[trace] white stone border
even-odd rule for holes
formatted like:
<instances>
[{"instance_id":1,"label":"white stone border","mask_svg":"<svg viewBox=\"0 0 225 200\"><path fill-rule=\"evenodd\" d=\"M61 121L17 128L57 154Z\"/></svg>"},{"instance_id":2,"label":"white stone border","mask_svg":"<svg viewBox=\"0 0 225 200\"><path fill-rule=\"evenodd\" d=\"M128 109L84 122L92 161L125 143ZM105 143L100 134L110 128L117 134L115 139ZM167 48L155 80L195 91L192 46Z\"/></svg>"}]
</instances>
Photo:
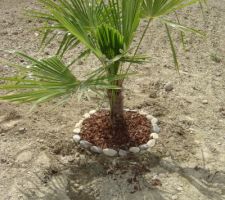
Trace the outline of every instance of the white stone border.
<instances>
[{"instance_id":1,"label":"white stone border","mask_svg":"<svg viewBox=\"0 0 225 200\"><path fill-rule=\"evenodd\" d=\"M103 149L94 145L87 141L82 139L80 135L82 124L85 119L89 118L98 111L96 110L92 110L88 113L84 114L82 119L75 125L75 129L73 131L74 134L73 139L79 146L92 152L93 153L99 154L103 154L107 156L112 157L118 156L123 157L127 156L129 153L136 154L141 154L145 152L149 149L155 146L156 142L156 141L159 137L160 127L158 126L159 120L151 115L150 115L144 111L133 110L129 109L123 109L126 111L130 111L139 113L140 115L144 115L151 122L152 128L152 134L151 132L150 137L151 139L145 144L143 144L138 147L130 147L128 151L123 150L121 149L118 151L109 148ZM101 109L104 110L106 109Z\"/></svg>"}]
</instances>

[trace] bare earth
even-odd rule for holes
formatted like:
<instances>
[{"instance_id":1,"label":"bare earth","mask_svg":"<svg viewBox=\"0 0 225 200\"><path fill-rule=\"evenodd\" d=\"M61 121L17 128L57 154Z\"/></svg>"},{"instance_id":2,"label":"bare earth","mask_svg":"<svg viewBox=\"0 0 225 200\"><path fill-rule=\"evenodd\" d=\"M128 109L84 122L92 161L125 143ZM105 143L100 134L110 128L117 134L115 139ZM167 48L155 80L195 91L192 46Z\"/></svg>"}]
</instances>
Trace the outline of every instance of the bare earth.
<instances>
[{"instance_id":1,"label":"bare earth","mask_svg":"<svg viewBox=\"0 0 225 200\"><path fill-rule=\"evenodd\" d=\"M205 30L207 37L203 39L188 34L186 38L188 46L186 52L182 49L182 45L177 43L178 52L180 59L180 76L173 67L173 61L164 29L160 24L155 23L149 30L141 51L146 52L151 58L151 63L140 66L133 66L133 70L141 73L135 79L126 81L126 106L132 109L136 108L145 110L159 118L161 128L160 139L156 147L147 154L139 158L131 158L127 160L108 160L85 153L78 149L71 139L74 126L84 113L96 108L97 99L90 101L85 100L79 104L74 97L67 104L58 107L56 102L46 103L29 112L32 105L15 105L7 103L0 103L0 200L6 200L39 199L56 200L128 200L221 200L225 199L225 66L225 0L209 0L208 10L203 18L200 9L196 7L186 10L181 17L182 22ZM42 22L28 19L23 15L24 9L35 7L34 0L0 0L0 58L20 62L24 62L1 50L17 50L38 56L53 54L56 49L56 44L52 45L42 52L38 52L39 35L30 29L37 26ZM77 64L73 72L81 76L86 69L93 69L98 63L90 57L88 60ZM13 73L12 69L4 65L0 65L1 76L6 76ZM174 89L169 92L165 92L165 85L170 82ZM68 59L72 58L73 52L68 53ZM179 34L174 34L174 38L179 38Z\"/></svg>"}]
</instances>

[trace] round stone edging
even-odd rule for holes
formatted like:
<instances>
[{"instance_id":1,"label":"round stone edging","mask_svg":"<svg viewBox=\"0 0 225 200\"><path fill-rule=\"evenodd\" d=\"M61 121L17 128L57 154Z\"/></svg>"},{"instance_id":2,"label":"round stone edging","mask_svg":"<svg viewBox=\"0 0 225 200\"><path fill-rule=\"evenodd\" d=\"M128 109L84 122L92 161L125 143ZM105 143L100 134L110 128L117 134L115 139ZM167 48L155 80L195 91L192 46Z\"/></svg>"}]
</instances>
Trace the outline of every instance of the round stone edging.
<instances>
[{"instance_id":1,"label":"round stone edging","mask_svg":"<svg viewBox=\"0 0 225 200\"><path fill-rule=\"evenodd\" d=\"M141 115L143 115L151 122L152 128L152 134L151 132L150 137L151 139L145 144L143 144L138 147L130 147L128 151L123 150L121 149L118 151L109 148L103 149L94 145L87 141L82 139L80 135L82 124L84 120L90 117L98 111L96 110L92 110L88 113L84 114L82 119L75 125L75 129L73 131L74 134L73 139L79 146L92 152L92 153L99 154L103 154L109 157L113 157L117 156L124 157L128 155L129 154L141 154L145 152L149 149L155 146L156 142L156 141L159 137L160 127L158 126L159 120L153 116L148 114L144 111L133 110L129 109L123 109L126 111L130 111L137 112Z\"/></svg>"}]
</instances>

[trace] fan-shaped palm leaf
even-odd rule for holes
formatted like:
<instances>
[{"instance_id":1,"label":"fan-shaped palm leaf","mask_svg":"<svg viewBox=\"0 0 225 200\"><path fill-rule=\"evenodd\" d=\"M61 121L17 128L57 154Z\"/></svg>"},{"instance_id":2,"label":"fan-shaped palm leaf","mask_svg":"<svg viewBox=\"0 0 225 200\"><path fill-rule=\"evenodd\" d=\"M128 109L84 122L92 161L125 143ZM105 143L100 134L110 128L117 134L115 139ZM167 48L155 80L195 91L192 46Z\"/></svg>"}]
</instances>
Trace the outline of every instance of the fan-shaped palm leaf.
<instances>
[{"instance_id":1,"label":"fan-shaped palm leaf","mask_svg":"<svg viewBox=\"0 0 225 200\"><path fill-rule=\"evenodd\" d=\"M0 88L1 90L5 90L14 91L4 96L0 96L0 100L8 100L8 101L24 103L29 102L33 102L40 103L52 99L52 98L64 96L64 95L69 96L81 90L85 90L89 89L93 90L112 89L119 89L118 86L111 85L108 83L125 77L121 75L111 77L96 73L89 77L85 80L81 81L79 80L72 74L67 65L66 65L57 57L52 57L47 59L39 60L33 58L21 53L17 53L32 63L28 66L12 65L19 69L22 73L17 75L16 77L1 77L0 80L6 81L8 84L1 85Z\"/></svg>"}]
</instances>

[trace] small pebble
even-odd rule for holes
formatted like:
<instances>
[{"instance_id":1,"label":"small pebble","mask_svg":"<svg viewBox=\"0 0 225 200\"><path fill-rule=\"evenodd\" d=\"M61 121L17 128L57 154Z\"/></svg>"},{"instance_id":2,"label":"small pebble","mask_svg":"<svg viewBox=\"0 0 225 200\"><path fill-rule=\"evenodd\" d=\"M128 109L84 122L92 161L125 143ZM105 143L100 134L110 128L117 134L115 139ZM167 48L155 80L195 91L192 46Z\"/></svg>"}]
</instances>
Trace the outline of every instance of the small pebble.
<instances>
[{"instance_id":1,"label":"small pebble","mask_svg":"<svg viewBox=\"0 0 225 200\"><path fill-rule=\"evenodd\" d=\"M82 131L81 130L80 128L75 128L73 131L73 133L78 134Z\"/></svg>"},{"instance_id":2,"label":"small pebble","mask_svg":"<svg viewBox=\"0 0 225 200\"><path fill-rule=\"evenodd\" d=\"M129 148L129 151L132 153L139 153L140 152L140 148L138 147L133 147Z\"/></svg>"},{"instance_id":3,"label":"small pebble","mask_svg":"<svg viewBox=\"0 0 225 200\"><path fill-rule=\"evenodd\" d=\"M84 117L85 118L89 118L91 116L89 115L91 114L87 113L83 115Z\"/></svg>"},{"instance_id":4,"label":"small pebble","mask_svg":"<svg viewBox=\"0 0 225 200\"><path fill-rule=\"evenodd\" d=\"M103 151L100 147L94 146L93 145L90 149L92 152L101 154Z\"/></svg>"},{"instance_id":5,"label":"small pebble","mask_svg":"<svg viewBox=\"0 0 225 200\"><path fill-rule=\"evenodd\" d=\"M159 120L156 118L152 118L151 123L154 124L158 124Z\"/></svg>"},{"instance_id":6,"label":"small pebble","mask_svg":"<svg viewBox=\"0 0 225 200\"><path fill-rule=\"evenodd\" d=\"M42 143L45 141L42 139L38 139L37 142Z\"/></svg>"},{"instance_id":7,"label":"small pebble","mask_svg":"<svg viewBox=\"0 0 225 200\"><path fill-rule=\"evenodd\" d=\"M165 91L169 92L173 90L174 88L172 84L172 82L171 84L170 82L166 84L165 87Z\"/></svg>"},{"instance_id":8,"label":"small pebble","mask_svg":"<svg viewBox=\"0 0 225 200\"><path fill-rule=\"evenodd\" d=\"M73 138L73 139L77 144L81 139L82 138L78 135L74 135Z\"/></svg>"},{"instance_id":9,"label":"small pebble","mask_svg":"<svg viewBox=\"0 0 225 200\"><path fill-rule=\"evenodd\" d=\"M148 113L144 111L140 111L139 114L143 115L147 115Z\"/></svg>"},{"instance_id":10,"label":"small pebble","mask_svg":"<svg viewBox=\"0 0 225 200\"><path fill-rule=\"evenodd\" d=\"M153 127L153 132L155 133L159 133L160 132L160 128L157 124L153 124L152 129Z\"/></svg>"},{"instance_id":11,"label":"small pebble","mask_svg":"<svg viewBox=\"0 0 225 200\"><path fill-rule=\"evenodd\" d=\"M96 113L96 110L91 110L89 113L90 115Z\"/></svg>"},{"instance_id":12,"label":"small pebble","mask_svg":"<svg viewBox=\"0 0 225 200\"><path fill-rule=\"evenodd\" d=\"M113 157L117 155L117 151L116 151L112 149L106 148L107 149L103 149L103 153L108 156L111 157Z\"/></svg>"},{"instance_id":13,"label":"small pebble","mask_svg":"<svg viewBox=\"0 0 225 200\"><path fill-rule=\"evenodd\" d=\"M182 187L178 187L177 190L179 191L183 191L183 188Z\"/></svg>"},{"instance_id":14,"label":"small pebble","mask_svg":"<svg viewBox=\"0 0 225 200\"><path fill-rule=\"evenodd\" d=\"M144 144L142 145L141 145L138 147L142 150L146 150L150 147L149 146L148 144Z\"/></svg>"},{"instance_id":15,"label":"small pebble","mask_svg":"<svg viewBox=\"0 0 225 200\"><path fill-rule=\"evenodd\" d=\"M83 191L84 190L84 186L80 186L78 189L78 190Z\"/></svg>"},{"instance_id":16,"label":"small pebble","mask_svg":"<svg viewBox=\"0 0 225 200\"><path fill-rule=\"evenodd\" d=\"M160 136L156 133L151 133L150 136L151 137L154 139L158 139L159 137Z\"/></svg>"},{"instance_id":17,"label":"small pebble","mask_svg":"<svg viewBox=\"0 0 225 200\"><path fill-rule=\"evenodd\" d=\"M150 139L152 140L149 140L147 144L148 144L149 147L154 147L156 143L156 140L154 139Z\"/></svg>"},{"instance_id":18,"label":"small pebble","mask_svg":"<svg viewBox=\"0 0 225 200\"><path fill-rule=\"evenodd\" d=\"M207 100L203 100L202 103L204 104L208 104L208 101Z\"/></svg>"},{"instance_id":19,"label":"small pebble","mask_svg":"<svg viewBox=\"0 0 225 200\"><path fill-rule=\"evenodd\" d=\"M75 128L80 128L83 122L83 120L80 120L77 124L76 122Z\"/></svg>"},{"instance_id":20,"label":"small pebble","mask_svg":"<svg viewBox=\"0 0 225 200\"><path fill-rule=\"evenodd\" d=\"M80 143L81 147L85 148L86 149L90 148L92 145L91 143L85 140L81 140Z\"/></svg>"},{"instance_id":21,"label":"small pebble","mask_svg":"<svg viewBox=\"0 0 225 200\"><path fill-rule=\"evenodd\" d=\"M120 149L119 152L119 156L124 157L126 157L128 153L127 151Z\"/></svg>"},{"instance_id":22,"label":"small pebble","mask_svg":"<svg viewBox=\"0 0 225 200\"><path fill-rule=\"evenodd\" d=\"M147 115L147 119L151 121L154 117L151 115Z\"/></svg>"},{"instance_id":23,"label":"small pebble","mask_svg":"<svg viewBox=\"0 0 225 200\"><path fill-rule=\"evenodd\" d=\"M26 128L19 128L18 132L19 130L19 133L25 133L26 132Z\"/></svg>"}]
</instances>

